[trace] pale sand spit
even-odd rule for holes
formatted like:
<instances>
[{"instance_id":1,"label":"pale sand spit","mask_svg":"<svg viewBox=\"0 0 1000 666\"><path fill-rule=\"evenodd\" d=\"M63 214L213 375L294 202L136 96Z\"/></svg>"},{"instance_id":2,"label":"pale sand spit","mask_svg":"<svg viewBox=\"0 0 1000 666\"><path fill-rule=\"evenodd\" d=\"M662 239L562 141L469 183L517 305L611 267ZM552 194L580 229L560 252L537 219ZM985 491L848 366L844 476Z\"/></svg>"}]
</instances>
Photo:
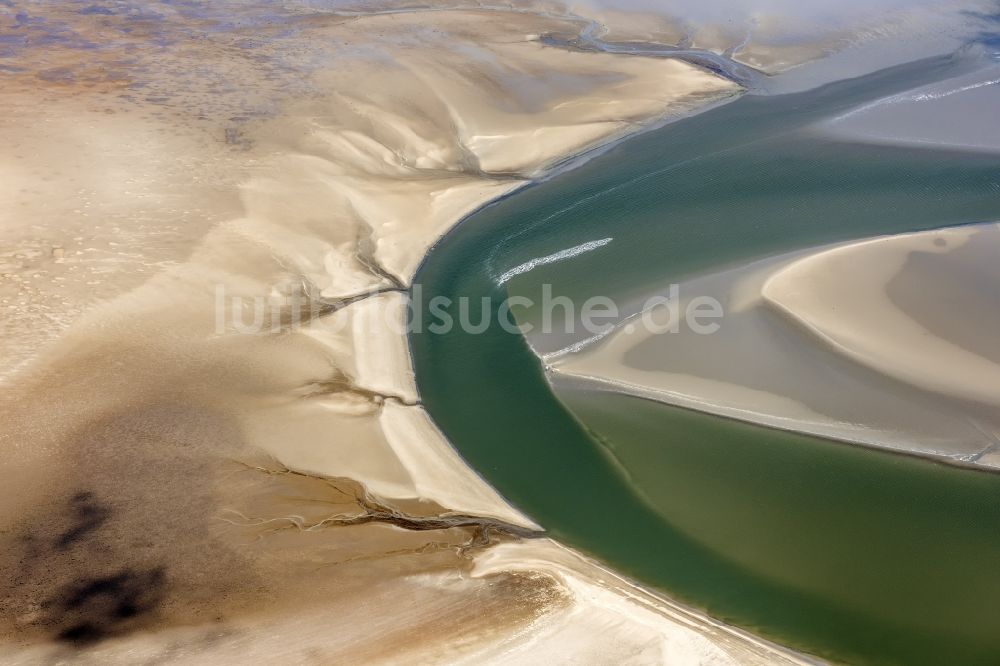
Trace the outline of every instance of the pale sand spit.
<instances>
[{"instance_id":1,"label":"pale sand spit","mask_svg":"<svg viewBox=\"0 0 1000 666\"><path fill-rule=\"evenodd\" d=\"M957 227L877 238L784 255L681 283L678 313L694 298L707 295L722 302L725 314L717 331L706 336L681 323L676 332L659 333L636 316L589 349L553 361L553 382L592 383L673 404L761 424L932 457L959 464L994 466L999 464L1000 351L996 339L1000 276L995 259L1000 246L1000 228L992 224ZM645 320L665 330L673 314L662 306L648 311Z\"/></svg>"}]
</instances>

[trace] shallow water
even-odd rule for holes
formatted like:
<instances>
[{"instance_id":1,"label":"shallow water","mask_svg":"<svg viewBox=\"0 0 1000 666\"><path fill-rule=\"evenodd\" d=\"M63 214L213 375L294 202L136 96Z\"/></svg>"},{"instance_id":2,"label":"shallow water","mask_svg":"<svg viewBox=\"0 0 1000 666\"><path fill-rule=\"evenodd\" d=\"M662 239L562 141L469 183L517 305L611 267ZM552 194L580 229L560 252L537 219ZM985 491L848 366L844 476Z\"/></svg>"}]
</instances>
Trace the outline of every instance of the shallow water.
<instances>
[{"instance_id":1,"label":"shallow water","mask_svg":"<svg viewBox=\"0 0 1000 666\"><path fill-rule=\"evenodd\" d=\"M708 610L766 635L792 639L802 647L824 646L816 652L852 663L996 663L1000 622L993 610L1000 586L995 564L1000 541L1000 480L995 476L761 428L615 394L564 392L561 396L621 465L622 472L656 509L677 542L661 561L668 588L692 599L709 599Z\"/></svg>"},{"instance_id":2,"label":"shallow water","mask_svg":"<svg viewBox=\"0 0 1000 666\"><path fill-rule=\"evenodd\" d=\"M573 392L556 399L524 338L493 326L483 333L415 334L410 338L421 394L433 418L472 465L511 500L559 538L717 617L804 651L850 663L995 663L1000 657L1000 620L988 605L1000 590L996 553L1000 552L1000 477L744 425L623 397ZM873 99L961 74L975 65L968 60L938 57L796 95L748 97L629 141L574 170L481 210L439 243L416 278L424 295L493 297L494 308L507 293L537 297L545 283L576 300L601 293L621 301L690 275L779 252L841 240L1000 218L1000 156L838 142L812 129L815 123ZM606 242L499 280L526 262L611 238ZM538 309L517 312L521 321L537 321Z\"/></svg>"}]
</instances>

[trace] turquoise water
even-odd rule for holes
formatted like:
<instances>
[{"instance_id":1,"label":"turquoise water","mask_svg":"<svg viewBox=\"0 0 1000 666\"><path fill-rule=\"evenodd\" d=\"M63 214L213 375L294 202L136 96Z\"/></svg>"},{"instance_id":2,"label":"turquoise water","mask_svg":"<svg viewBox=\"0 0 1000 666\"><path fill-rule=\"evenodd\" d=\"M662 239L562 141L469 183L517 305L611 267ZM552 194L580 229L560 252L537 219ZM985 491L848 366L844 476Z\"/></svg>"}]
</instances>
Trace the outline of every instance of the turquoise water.
<instances>
[{"instance_id":1,"label":"turquoise water","mask_svg":"<svg viewBox=\"0 0 1000 666\"><path fill-rule=\"evenodd\" d=\"M621 396L587 393L552 394L538 361L520 336L493 326L481 333L412 334L411 343L421 395L432 417L475 469L556 537L673 596L735 624L810 653L850 663L1000 663L1000 613L990 612L1000 584L1000 477L721 420ZM872 99L953 75L969 64L941 57L795 95L745 98L622 144L584 166L516 194L471 216L434 249L417 276L425 304L432 295L490 297L495 308L508 292L536 297L547 282L558 295L626 298L691 274L773 253L840 240L1000 218L1000 161L994 156L841 143L826 139L810 128L818 120ZM570 260L543 266L497 287L496 276L530 259L605 237L613 241ZM518 316L529 321L539 313L528 309Z\"/></svg>"}]
</instances>

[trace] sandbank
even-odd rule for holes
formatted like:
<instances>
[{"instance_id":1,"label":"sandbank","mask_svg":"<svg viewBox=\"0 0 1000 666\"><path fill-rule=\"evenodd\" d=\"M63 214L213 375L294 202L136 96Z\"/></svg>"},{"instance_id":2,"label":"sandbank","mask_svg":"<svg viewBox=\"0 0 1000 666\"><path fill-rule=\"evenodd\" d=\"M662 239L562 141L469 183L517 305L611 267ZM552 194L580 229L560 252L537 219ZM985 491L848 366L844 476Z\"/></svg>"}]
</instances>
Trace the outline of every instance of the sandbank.
<instances>
[{"instance_id":1,"label":"sandbank","mask_svg":"<svg viewBox=\"0 0 1000 666\"><path fill-rule=\"evenodd\" d=\"M656 333L636 315L588 349L552 360L553 382L591 383L698 410L765 425L927 456L958 464L996 467L1000 373L1000 351L987 331L993 330L1000 279L993 257L1000 246L1000 229L994 224L957 227L864 240L782 255L680 284L680 313L692 299L706 295L720 301L725 312L717 332L702 335L682 324L676 333ZM655 325L666 323L667 311L661 308L646 316Z\"/></svg>"}]
</instances>

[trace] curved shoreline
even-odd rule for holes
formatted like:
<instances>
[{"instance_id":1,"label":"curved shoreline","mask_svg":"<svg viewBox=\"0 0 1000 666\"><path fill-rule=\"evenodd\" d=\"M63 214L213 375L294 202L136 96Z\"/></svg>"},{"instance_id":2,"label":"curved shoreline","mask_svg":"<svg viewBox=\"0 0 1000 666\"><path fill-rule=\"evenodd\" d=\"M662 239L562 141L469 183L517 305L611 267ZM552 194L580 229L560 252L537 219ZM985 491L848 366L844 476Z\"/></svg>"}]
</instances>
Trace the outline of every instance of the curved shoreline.
<instances>
[{"instance_id":1,"label":"curved shoreline","mask_svg":"<svg viewBox=\"0 0 1000 666\"><path fill-rule=\"evenodd\" d=\"M193 4L152 1L139 8L108 2L86 8L42 2L5 23L14 70L6 72L5 98L15 110L0 125L13 148L2 164L17 254L6 253L2 278L17 338L3 342L31 359L0 381L3 500L0 504L0 631L11 663L87 659L103 663L283 661L369 662L518 660L524 649L611 664L630 659L731 664L800 663L809 660L641 588L536 532L536 525L476 473L444 437L418 397L409 342L398 326L405 319L404 287L432 244L454 241L449 228L489 202L552 170L582 165L635 130L734 93L734 85L683 61L547 48L538 35L576 33L580 18L492 7L370 12L353 18L299 4L238 3ZM642 506L617 516L612 499L632 500L627 488L603 498L595 486L581 493L576 519L617 530L636 523L651 533L663 522ZM502 390L487 369L472 390ZM549 489L554 480L525 469L525 480ZM582 483L593 451L582 451L578 472ZM564 160L596 144L605 147Z\"/></svg>"},{"instance_id":2,"label":"curved shoreline","mask_svg":"<svg viewBox=\"0 0 1000 666\"><path fill-rule=\"evenodd\" d=\"M594 447L594 439L579 431L582 422L556 402L538 369L538 358L525 347L523 338L514 336L462 335L441 342L426 335L418 345L410 344L418 361L417 367L425 402L442 429L462 447L463 455L478 469L489 470L489 479L517 505L526 507L539 522L558 530L557 535L587 552L594 553L635 578L655 584L689 601L709 607L710 612L749 627L766 616L783 628L768 634L787 640L789 624L811 639L795 643L802 650L817 652L822 644L828 657L844 659L843 644L853 642L848 635L840 644L830 633L836 625L864 634L860 616L845 614L844 610L822 605L821 600L805 601L787 590L760 589L760 580L734 574L725 563L713 562L712 554L725 559L725 548L708 554L662 526L662 516L650 515L649 507L630 495L622 480L607 472L607 445ZM503 242L508 235L515 235L553 210L541 193L536 196L526 193L527 199L507 199L503 205L480 211L479 228L464 226L465 234L450 234L437 250L441 261L424 263L422 281L431 294L443 294L453 299L465 296L474 301L483 294L503 297L488 269L481 267L462 268L474 258ZM940 159L931 159L925 154L900 151L873 166L879 175L892 174L890 182L878 181L885 191L908 193L934 182L958 199L966 189L973 194L991 187L990 161L974 156L964 167L959 155L943 158L957 165L952 178L939 182ZM887 72L808 95L775 100L772 105L788 104L797 112L791 116L793 131L798 123L808 125L816 102L830 103L831 97L846 108L855 97L878 96L880 88L891 90L908 82L941 75L941 61L931 61ZM522 264L526 257L549 256L555 248L575 247L583 240L608 237L613 234L599 222L613 204L620 204L623 195L619 192L607 206L592 206L593 211L565 215L548 226L549 234L539 234L525 242L522 250L504 257L499 269ZM952 207L944 204L922 207L920 201L910 202L906 209L921 212L911 219L878 219L878 207L839 229L820 228L822 217L816 218L816 228L805 232L832 243L866 228L912 230L946 223L955 218L982 219L968 197L962 206ZM826 446L822 461L830 451L835 459L855 460L843 485L850 491L871 483L872 477L885 472L906 486L905 472L911 463L924 462L885 455L867 472L856 456L871 454L852 447L843 447L845 456ZM594 251L566 264L565 275L542 270L540 281L571 282L621 259L636 244L628 245L618 238L603 254ZM569 174L562 183L548 186L547 196L572 197L581 192L592 192L596 186L610 191L615 174L607 174L608 162L587 167L582 175ZM682 140L668 128L664 136L632 145L633 154L622 154L621 179L631 182L632 172L648 167L668 147L674 147ZM700 583L678 580L646 551L665 553L674 560L705 559L703 568L689 567L685 573L694 579L716 575L734 584L723 591L699 589ZM763 118L764 130L770 130L768 108L758 99L744 99L722 109L713 119L718 126L742 117ZM837 170L834 175L850 174L848 182L860 181L862 194L867 194L864 172L858 174L858 163L876 152L864 146L850 146L854 160L844 160L842 153L833 153ZM741 247L734 249L723 247L714 255L735 265L740 263L730 256L757 250L745 228L756 228L757 218L737 218ZM874 654L919 654L918 642L895 632L884 644L864 646ZM721 157L687 173L671 190L671 194L699 186L713 166L718 170ZM939 478L941 487L955 488L961 480L961 470L951 470L937 464L919 468L917 476L927 475L928 469L945 471ZM815 173L823 167L807 162L808 171L793 159L789 168L795 170L791 182L803 181L813 191ZM775 139L774 143L797 159L814 147L811 143L800 148L804 133L795 132L795 142ZM790 218L776 228L785 233L776 244L783 249L796 242L806 245L793 231L798 220ZM684 126L712 136L712 123L695 118ZM670 255L660 261L674 260L690 249L674 238ZM739 181L744 173L739 162L721 175L723 185L727 177ZM828 630L796 626L809 623L801 617L823 617ZM783 616L780 609L770 607L784 604L789 608L809 608L798 617ZM472 376L490 376L496 387L477 389ZM608 226L626 214L638 219L642 210L631 209L611 215ZM772 599L766 611L745 600L755 596ZM572 470L583 480L565 478L566 460L573 460ZM558 490L546 491L544 478L560 479ZM864 205L866 198L862 195L844 207L852 211ZM517 293L533 294L534 281L521 284ZM454 358L461 367L451 369L442 367L444 358ZM682 204L699 210L696 204L671 196L672 206ZM770 177L771 163L767 163L767 170L754 176L760 181ZM741 609L735 617L712 606L713 602L728 610ZM702 253L712 250L708 241L694 247ZM780 164L781 152L768 155L773 163ZM688 261L674 271L695 270ZM520 391L516 398L505 398L505 391ZM682 443L684 430L670 430ZM671 155L672 162L686 158L685 153ZM680 216L674 223L682 226L689 216ZM751 605L759 615L743 615ZM637 187L623 196L639 197ZM975 523L961 528L975 534ZM728 138L743 146L741 135ZM648 216L652 226L663 217ZM754 437L766 441L770 436L757 433ZM662 190L654 181L647 189ZM805 446L804 451L820 450L816 447ZM883 515L878 519L891 521L893 517ZM984 494L981 483L972 483ZM671 428L669 418L661 427ZM844 94L840 99L833 97L837 91ZM683 506L685 498L673 498ZM651 196L649 206L659 200ZM500 428L506 436L492 432ZM903 470L896 464L906 460ZM711 423L705 423L704 428L711 431ZM591 285L586 279L582 290ZM794 477L786 481L792 487ZM739 544L730 544L738 552ZM693 141L698 135L684 138ZM772 209L765 206L763 215ZM632 235L641 235L642 228Z\"/></svg>"}]
</instances>

